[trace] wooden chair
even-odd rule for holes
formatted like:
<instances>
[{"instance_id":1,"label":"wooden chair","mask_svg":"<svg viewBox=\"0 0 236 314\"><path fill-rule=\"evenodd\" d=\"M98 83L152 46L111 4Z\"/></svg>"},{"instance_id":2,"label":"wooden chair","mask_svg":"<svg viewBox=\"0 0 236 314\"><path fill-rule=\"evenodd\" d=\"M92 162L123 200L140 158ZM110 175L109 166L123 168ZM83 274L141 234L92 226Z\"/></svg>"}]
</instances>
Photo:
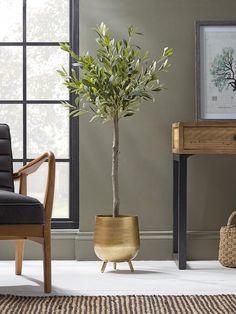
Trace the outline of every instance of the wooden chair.
<instances>
[{"instance_id":1,"label":"wooden chair","mask_svg":"<svg viewBox=\"0 0 236 314\"><path fill-rule=\"evenodd\" d=\"M10 131L6 124L0 124L0 240L10 240L8 239L16 240L15 265L15 269L16 275L21 275L25 240L31 240L41 244L43 249L44 279L44 293L51 293L51 218L54 194L55 176L55 158L53 152L46 152L17 171L13 175L12 164L12 157ZM44 161L48 161L48 175L43 206L37 199L27 196L27 176L36 171ZM14 193L14 187L13 180L19 180L19 194Z\"/></svg>"}]
</instances>

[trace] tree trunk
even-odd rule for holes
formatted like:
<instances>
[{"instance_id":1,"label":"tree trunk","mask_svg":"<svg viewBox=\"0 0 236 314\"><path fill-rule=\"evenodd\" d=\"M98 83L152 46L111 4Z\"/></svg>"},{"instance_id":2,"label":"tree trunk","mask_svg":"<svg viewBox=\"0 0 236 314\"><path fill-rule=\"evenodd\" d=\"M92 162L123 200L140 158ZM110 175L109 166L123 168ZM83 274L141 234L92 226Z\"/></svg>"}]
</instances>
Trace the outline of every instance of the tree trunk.
<instances>
[{"instance_id":1,"label":"tree trunk","mask_svg":"<svg viewBox=\"0 0 236 314\"><path fill-rule=\"evenodd\" d=\"M119 146L119 123L118 114L116 114L113 120L113 137L112 156L112 180L113 200L113 217L118 217L119 215L119 207L120 203L119 196L119 191L118 172L118 166Z\"/></svg>"}]
</instances>

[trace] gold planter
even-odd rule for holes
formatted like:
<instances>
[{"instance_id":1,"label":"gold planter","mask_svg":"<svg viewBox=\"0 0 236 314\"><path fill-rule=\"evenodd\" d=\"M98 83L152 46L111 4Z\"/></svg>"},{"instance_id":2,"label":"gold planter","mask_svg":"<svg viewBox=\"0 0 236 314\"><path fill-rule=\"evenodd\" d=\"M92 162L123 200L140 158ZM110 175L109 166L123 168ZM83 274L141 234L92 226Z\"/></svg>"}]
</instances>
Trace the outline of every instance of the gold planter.
<instances>
[{"instance_id":1,"label":"gold planter","mask_svg":"<svg viewBox=\"0 0 236 314\"><path fill-rule=\"evenodd\" d=\"M97 215L95 219L94 244L95 255L103 261L103 265L101 271L103 272L108 262L114 262L114 269L116 269L116 263L121 262L129 262L130 270L133 271L131 260L135 258L139 250L140 244L139 233L138 220L138 216L128 216L122 215L118 217L113 217L109 215Z\"/></svg>"}]
</instances>

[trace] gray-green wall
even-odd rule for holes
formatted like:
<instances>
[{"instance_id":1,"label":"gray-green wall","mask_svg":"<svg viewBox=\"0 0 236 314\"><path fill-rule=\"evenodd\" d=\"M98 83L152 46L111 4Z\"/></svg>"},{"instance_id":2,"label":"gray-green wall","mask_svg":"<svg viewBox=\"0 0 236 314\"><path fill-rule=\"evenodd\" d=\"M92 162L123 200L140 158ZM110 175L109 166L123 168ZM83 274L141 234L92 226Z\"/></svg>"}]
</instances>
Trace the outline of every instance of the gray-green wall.
<instances>
[{"instance_id":1,"label":"gray-green wall","mask_svg":"<svg viewBox=\"0 0 236 314\"><path fill-rule=\"evenodd\" d=\"M134 117L123 119L121 123L120 183L121 189L121 213L138 214L140 220L141 244L139 259L171 259L172 221L172 174L171 129L172 122L194 120L195 97L195 34L194 25L196 20L236 20L236 0L85 0L80 0L80 53L88 51L93 52L95 48L93 26L103 21L119 36L125 34L128 25L133 24L144 34L141 46L149 50L153 58L160 55L164 46L171 46L175 49L171 70L163 79L169 90L156 95L156 104L144 103L139 113ZM53 259L95 259L92 247L92 233L95 213L111 213L112 204L110 171L111 167L111 128L109 124L102 125L98 122L88 124L89 117L82 117L80 123L80 232L53 231ZM217 257L218 231L221 225L226 223L229 214L236 206L236 157L196 156L189 159L188 186L188 227L189 231L188 248L189 257L193 259L208 259ZM9 247L8 242L1 241L0 258L10 259L14 256L13 243ZM41 258L40 249L28 243L26 249L26 258Z\"/></svg>"},{"instance_id":2,"label":"gray-green wall","mask_svg":"<svg viewBox=\"0 0 236 314\"><path fill-rule=\"evenodd\" d=\"M171 142L171 123L178 121L193 121L195 116L195 20L235 20L236 0L230 0L123 0L80 0L80 53L88 52L93 53L95 48L95 34L91 29L103 20L118 36L123 36L128 25L132 24L145 34L138 41L144 48L149 50L153 58L159 55L166 46L173 47L175 52L171 61L172 65L171 71L162 78L169 90L156 95L156 103L143 103L140 112L133 117L122 119L121 124L120 183L121 205L122 213L136 214L140 217L140 231L155 231L157 238L144 242L141 251L141 258L169 258L171 249L170 238L164 236L160 231L172 231L172 165ZM231 156L226 157L212 156L194 156L189 161L188 184L188 230L197 231L198 236L189 240L190 254L192 258L215 258L217 253L217 233L213 232L206 238L201 231L217 231L226 221L229 214L236 206L236 159ZM83 117L80 121L80 231L93 231L94 215L98 213L111 213L111 182L110 178L111 158L111 126L94 123L88 123L88 118ZM82 251L88 243L80 246Z\"/></svg>"}]
</instances>

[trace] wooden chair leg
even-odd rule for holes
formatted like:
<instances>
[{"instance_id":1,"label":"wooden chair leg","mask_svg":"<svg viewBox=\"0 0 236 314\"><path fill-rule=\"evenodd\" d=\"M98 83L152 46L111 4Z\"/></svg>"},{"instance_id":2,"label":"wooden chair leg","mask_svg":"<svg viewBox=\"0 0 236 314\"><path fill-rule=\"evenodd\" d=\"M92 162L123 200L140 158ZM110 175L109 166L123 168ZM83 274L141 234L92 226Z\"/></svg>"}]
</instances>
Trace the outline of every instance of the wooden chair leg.
<instances>
[{"instance_id":1,"label":"wooden chair leg","mask_svg":"<svg viewBox=\"0 0 236 314\"><path fill-rule=\"evenodd\" d=\"M51 237L50 233L46 236L45 236L43 245L44 265L44 292L47 293L51 293Z\"/></svg>"},{"instance_id":2,"label":"wooden chair leg","mask_svg":"<svg viewBox=\"0 0 236 314\"><path fill-rule=\"evenodd\" d=\"M21 275L22 271L22 264L24 252L25 240L16 240L16 244L15 257L15 271L16 275Z\"/></svg>"}]
</instances>

